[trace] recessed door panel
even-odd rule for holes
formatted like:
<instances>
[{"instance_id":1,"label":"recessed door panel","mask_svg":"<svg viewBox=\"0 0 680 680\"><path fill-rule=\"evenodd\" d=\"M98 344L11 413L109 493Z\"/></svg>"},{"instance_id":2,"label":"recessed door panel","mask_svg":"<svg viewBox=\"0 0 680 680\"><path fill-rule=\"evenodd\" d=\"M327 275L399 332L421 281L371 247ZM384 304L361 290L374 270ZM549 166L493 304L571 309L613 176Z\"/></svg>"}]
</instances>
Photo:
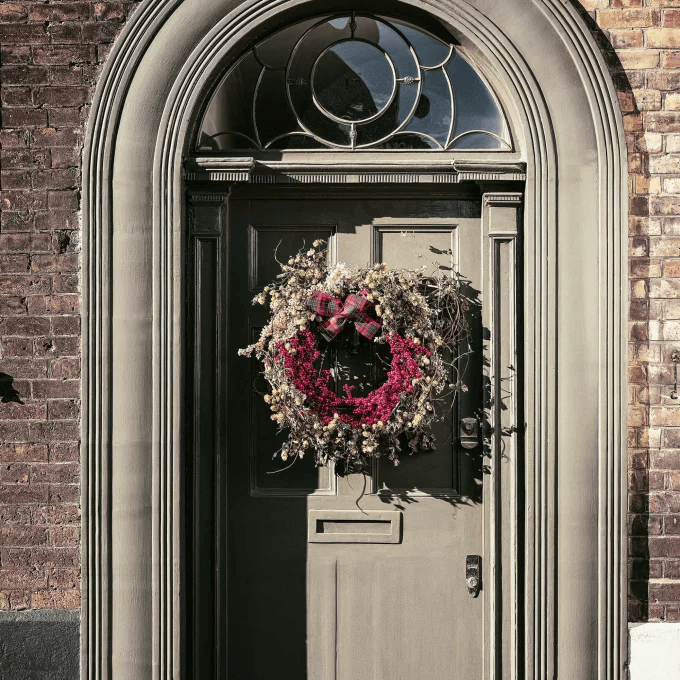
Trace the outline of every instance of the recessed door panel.
<instances>
[{"instance_id":1,"label":"recessed door panel","mask_svg":"<svg viewBox=\"0 0 680 680\"><path fill-rule=\"evenodd\" d=\"M227 339L224 358L227 369L227 557L226 561L228 677L333 680L424 680L432 678L482 680L484 591L474 599L465 584L465 561L468 554L482 555L482 451L460 447L459 418L482 413L481 326L482 235L479 199L360 197L352 199L287 199L281 193L257 200L234 193L230 199L227 230ZM437 449L431 452L404 453L399 466L380 460L359 474L337 475L335 470L315 467L310 455L291 464L275 456L285 435L277 432L261 395L265 390L256 361L237 356L237 349L248 345L267 321L267 309L251 305L251 296L279 274L279 264L318 237L328 241L330 260L361 266L383 261L392 267L425 267L451 276L454 269L464 277L471 302L470 318L472 338L463 353L467 355L466 391L459 391L456 404L445 403L436 429ZM327 361L331 367L345 365L343 379L373 390L383 379L372 342L351 351L340 337ZM450 380L457 381L459 367L455 365Z\"/></svg>"}]
</instances>

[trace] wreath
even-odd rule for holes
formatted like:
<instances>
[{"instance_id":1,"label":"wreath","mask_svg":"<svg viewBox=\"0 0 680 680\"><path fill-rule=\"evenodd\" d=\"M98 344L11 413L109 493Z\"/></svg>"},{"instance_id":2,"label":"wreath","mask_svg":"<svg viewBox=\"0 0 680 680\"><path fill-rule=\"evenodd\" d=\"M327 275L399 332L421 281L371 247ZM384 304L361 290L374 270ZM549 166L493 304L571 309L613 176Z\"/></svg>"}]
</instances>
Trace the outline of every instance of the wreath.
<instances>
[{"instance_id":1,"label":"wreath","mask_svg":"<svg viewBox=\"0 0 680 680\"><path fill-rule=\"evenodd\" d=\"M458 376L463 374L458 360L469 351L469 328L466 315L470 302L464 293L465 282L451 267L441 267L439 276L425 275L426 265L418 269L392 269L382 263L369 268L352 267L342 262L328 266L324 241L314 241L313 247L290 258L276 281L256 296L252 303L265 305L269 301L271 315L257 342L239 351L240 356L254 356L263 362L263 375L270 388L263 398L273 412L271 418L290 434L276 456L292 462L312 451L319 466L342 460L349 466L365 464L369 458L384 456L399 465L399 453L408 448L410 454L435 448L430 425L444 416L438 405L453 403L449 396L465 388ZM353 396L353 385L334 386L330 369L322 367L324 357L347 326L352 326L357 333L385 349L376 353L388 368L385 382L365 396ZM390 358L381 358L389 348Z\"/></svg>"}]
</instances>

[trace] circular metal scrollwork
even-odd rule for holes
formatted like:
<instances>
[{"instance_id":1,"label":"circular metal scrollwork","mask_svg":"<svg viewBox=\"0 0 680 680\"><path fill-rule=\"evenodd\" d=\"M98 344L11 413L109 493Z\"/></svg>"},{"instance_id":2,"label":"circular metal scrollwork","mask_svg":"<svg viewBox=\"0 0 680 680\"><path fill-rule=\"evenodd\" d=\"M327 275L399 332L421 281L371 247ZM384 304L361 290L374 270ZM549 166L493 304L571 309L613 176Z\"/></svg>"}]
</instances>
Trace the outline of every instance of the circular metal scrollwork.
<instances>
[{"instance_id":1,"label":"circular metal scrollwork","mask_svg":"<svg viewBox=\"0 0 680 680\"><path fill-rule=\"evenodd\" d=\"M390 150L511 149L510 137L505 118L493 92L472 65L455 49L453 44L400 20L356 12L307 20L290 26L262 41L235 63L219 85L205 113L198 138L197 151L324 149L356 150L374 148Z\"/></svg>"}]
</instances>

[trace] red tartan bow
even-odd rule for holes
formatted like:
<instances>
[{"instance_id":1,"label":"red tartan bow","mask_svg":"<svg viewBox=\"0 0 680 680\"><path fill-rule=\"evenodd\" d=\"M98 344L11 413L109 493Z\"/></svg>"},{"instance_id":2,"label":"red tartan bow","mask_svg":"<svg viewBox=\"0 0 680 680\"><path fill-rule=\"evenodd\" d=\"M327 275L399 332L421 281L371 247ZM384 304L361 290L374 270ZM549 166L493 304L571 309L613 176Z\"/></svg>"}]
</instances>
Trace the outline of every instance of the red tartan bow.
<instances>
[{"instance_id":1,"label":"red tartan bow","mask_svg":"<svg viewBox=\"0 0 680 680\"><path fill-rule=\"evenodd\" d=\"M320 326L320 333L325 340L330 341L339 334L348 320L353 320L357 331L371 341L376 335L383 323L379 320L373 319L366 314L366 310L374 304L364 296L369 292L363 289L359 294L349 294L344 302L341 300L321 291L313 291L307 302L307 307L312 311L321 316L331 317Z\"/></svg>"}]
</instances>

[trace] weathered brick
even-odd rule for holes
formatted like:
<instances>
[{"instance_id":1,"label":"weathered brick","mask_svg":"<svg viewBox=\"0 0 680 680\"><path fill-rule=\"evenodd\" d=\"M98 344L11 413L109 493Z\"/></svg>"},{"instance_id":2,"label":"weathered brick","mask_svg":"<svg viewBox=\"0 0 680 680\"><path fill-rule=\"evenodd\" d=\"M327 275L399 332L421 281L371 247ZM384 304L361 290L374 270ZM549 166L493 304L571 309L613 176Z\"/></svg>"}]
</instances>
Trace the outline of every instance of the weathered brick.
<instances>
[{"instance_id":1,"label":"weathered brick","mask_svg":"<svg viewBox=\"0 0 680 680\"><path fill-rule=\"evenodd\" d=\"M0 527L0 547L7 547L32 546L39 546L47 543L47 530L41 527ZM18 582L6 585L19 586ZM0 580L0 588L2 584Z\"/></svg>"},{"instance_id":2,"label":"weathered brick","mask_svg":"<svg viewBox=\"0 0 680 680\"><path fill-rule=\"evenodd\" d=\"M18 85L25 86L31 84L48 84L48 70L45 66L19 65L8 65L0 67L0 77L4 85ZM7 127L14 127L7 124L3 117L3 125Z\"/></svg>"},{"instance_id":3,"label":"weathered brick","mask_svg":"<svg viewBox=\"0 0 680 680\"><path fill-rule=\"evenodd\" d=\"M29 13L29 21L34 22L59 22L85 20L89 19L91 15L91 4L84 2L59 2L61 3L44 5L36 4L31 7Z\"/></svg>"},{"instance_id":4,"label":"weathered brick","mask_svg":"<svg viewBox=\"0 0 680 680\"><path fill-rule=\"evenodd\" d=\"M48 451L47 445L43 444L14 444L0 445L0 462L43 462L47 461Z\"/></svg>"},{"instance_id":5,"label":"weathered brick","mask_svg":"<svg viewBox=\"0 0 680 680\"><path fill-rule=\"evenodd\" d=\"M659 12L655 10L645 8L643 9L620 9L610 10L604 9L598 12L597 18L599 26L604 29L609 28L641 28L654 26L659 23Z\"/></svg>"},{"instance_id":6,"label":"weathered brick","mask_svg":"<svg viewBox=\"0 0 680 680\"><path fill-rule=\"evenodd\" d=\"M10 318L0 319L0 335L5 335L10 336L14 335L21 336L44 336L49 334L50 330L50 320L47 318L31 317L18 317Z\"/></svg>"},{"instance_id":7,"label":"weathered brick","mask_svg":"<svg viewBox=\"0 0 680 680\"><path fill-rule=\"evenodd\" d=\"M680 47L680 29L676 28L654 28L646 31L647 48L675 48Z\"/></svg>"},{"instance_id":8,"label":"weathered brick","mask_svg":"<svg viewBox=\"0 0 680 680\"><path fill-rule=\"evenodd\" d=\"M48 43L48 37L46 29L44 25L16 24L10 23L8 24L0 24L0 43L35 44Z\"/></svg>"},{"instance_id":9,"label":"weathered brick","mask_svg":"<svg viewBox=\"0 0 680 680\"><path fill-rule=\"evenodd\" d=\"M75 589L63 590L50 589L38 591L32 594L30 601L31 607L35 609L79 609L80 605L80 591Z\"/></svg>"},{"instance_id":10,"label":"weathered brick","mask_svg":"<svg viewBox=\"0 0 680 680\"><path fill-rule=\"evenodd\" d=\"M650 69L659 67L660 59L660 53L644 49L638 50L622 50L618 55L621 65L626 69Z\"/></svg>"},{"instance_id":11,"label":"weathered brick","mask_svg":"<svg viewBox=\"0 0 680 680\"><path fill-rule=\"evenodd\" d=\"M78 462L80 456L79 445L74 442L56 442L49 445L49 458L50 462ZM52 400L48 403L50 407L62 404L67 404L75 410L79 408L78 402L72 401Z\"/></svg>"},{"instance_id":12,"label":"weathered brick","mask_svg":"<svg viewBox=\"0 0 680 680\"><path fill-rule=\"evenodd\" d=\"M88 44L74 44L70 45L55 45L36 47L33 52L34 56L34 63L40 65L70 65L93 61L95 56L94 47Z\"/></svg>"},{"instance_id":13,"label":"weathered brick","mask_svg":"<svg viewBox=\"0 0 680 680\"><path fill-rule=\"evenodd\" d=\"M678 89L678 85L680 82L680 72L674 71L657 71L647 74L647 87L650 89L665 91L674 91Z\"/></svg>"},{"instance_id":14,"label":"weathered brick","mask_svg":"<svg viewBox=\"0 0 680 680\"><path fill-rule=\"evenodd\" d=\"M57 399L78 398L80 394L80 384L78 380L37 380L33 382L33 396L37 399Z\"/></svg>"},{"instance_id":15,"label":"weathered brick","mask_svg":"<svg viewBox=\"0 0 680 680\"><path fill-rule=\"evenodd\" d=\"M619 49L629 49L640 48L644 46L643 37L643 31L639 29L616 29L611 31L609 35L610 41L613 47Z\"/></svg>"},{"instance_id":16,"label":"weathered brick","mask_svg":"<svg viewBox=\"0 0 680 680\"><path fill-rule=\"evenodd\" d=\"M14 3L10 4L0 4L0 22L4 23L17 22L27 19L28 15L28 10L25 4L17 4Z\"/></svg>"},{"instance_id":17,"label":"weathered brick","mask_svg":"<svg viewBox=\"0 0 680 680\"><path fill-rule=\"evenodd\" d=\"M82 23L77 23L66 23L52 24L48 25L47 30L51 44L75 43L79 43L83 41L82 28Z\"/></svg>"},{"instance_id":18,"label":"weathered brick","mask_svg":"<svg viewBox=\"0 0 680 680\"><path fill-rule=\"evenodd\" d=\"M31 63L32 59L31 50L30 46L0 46L0 61L3 65L14 64L26 64Z\"/></svg>"},{"instance_id":19,"label":"weathered brick","mask_svg":"<svg viewBox=\"0 0 680 680\"><path fill-rule=\"evenodd\" d=\"M676 196L661 196L652 198L650 202L651 213L654 215L667 215L671 216L680 215L680 197ZM676 254L670 252L667 254Z\"/></svg>"},{"instance_id":20,"label":"weathered brick","mask_svg":"<svg viewBox=\"0 0 680 680\"><path fill-rule=\"evenodd\" d=\"M645 115L647 118L647 130L651 132L676 132L680 131L680 112L672 111L655 111L651 112L646 112Z\"/></svg>"}]
</instances>

